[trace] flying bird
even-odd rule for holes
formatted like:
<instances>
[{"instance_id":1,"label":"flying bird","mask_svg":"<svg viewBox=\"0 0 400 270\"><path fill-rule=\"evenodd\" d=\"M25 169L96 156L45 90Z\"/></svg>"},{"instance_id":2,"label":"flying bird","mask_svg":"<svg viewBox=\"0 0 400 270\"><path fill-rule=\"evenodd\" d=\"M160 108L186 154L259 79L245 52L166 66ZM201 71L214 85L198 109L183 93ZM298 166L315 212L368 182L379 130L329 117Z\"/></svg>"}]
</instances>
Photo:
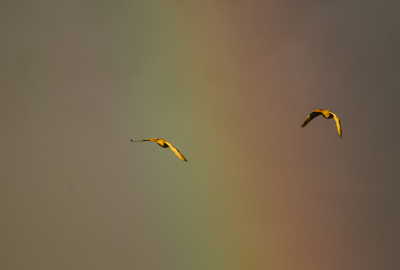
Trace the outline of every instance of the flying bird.
<instances>
[{"instance_id":1,"label":"flying bird","mask_svg":"<svg viewBox=\"0 0 400 270\"><path fill-rule=\"evenodd\" d=\"M334 120L336 121L337 129L341 139L342 135L342 131L339 118L333 113L328 110L324 109L317 109L314 111L309 115L301 126L303 129L311 120L320 115L323 115L324 118L329 119L334 118Z\"/></svg>"},{"instance_id":2,"label":"flying bird","mask_svg":"<svg viewBox=\"0 0 400 270\"><path fill-rule=\"evenodd\" d=\"M131 142L137 142L150 141L155 142L160 146L164 148L166 148L170 147L171 149L178 157L180 159L187 162L186 158L180 153L178 149L171 145L170 143L163 139L159 138L148 138L150 139L139 140L135 141L131 139Z\"/></svg>"}]
</instances>

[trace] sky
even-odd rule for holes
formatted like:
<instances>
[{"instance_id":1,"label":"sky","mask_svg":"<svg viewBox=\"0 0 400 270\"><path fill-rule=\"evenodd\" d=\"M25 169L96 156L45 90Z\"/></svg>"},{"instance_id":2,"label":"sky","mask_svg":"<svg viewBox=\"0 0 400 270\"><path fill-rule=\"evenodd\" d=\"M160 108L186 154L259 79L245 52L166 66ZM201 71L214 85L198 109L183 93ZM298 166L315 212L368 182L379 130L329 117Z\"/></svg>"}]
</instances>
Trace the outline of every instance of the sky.
<instances>
[{"instance_id":1,"label":"sky","mask_svg":"<svg viewBox=\"0 0 400 270\"><path fill-rule=\"evenodd\" d=\"M0 11L0 255L0 269L62 269L231 270L252 269L297 270L398 269L400 264L400 125L396 118L400 102L400 2L391 0L375 1L206 0L142 1L57 1L3 1ZM302 130L302 122L314 109L329 109L341 119L343 137L339 138L334 121L317 117ZM161 148L153 142L131 143L130 139L138 140L153 137L164 138L180 150L189 162L180 161L169 149Z\"/></svg>"}]
</instances>

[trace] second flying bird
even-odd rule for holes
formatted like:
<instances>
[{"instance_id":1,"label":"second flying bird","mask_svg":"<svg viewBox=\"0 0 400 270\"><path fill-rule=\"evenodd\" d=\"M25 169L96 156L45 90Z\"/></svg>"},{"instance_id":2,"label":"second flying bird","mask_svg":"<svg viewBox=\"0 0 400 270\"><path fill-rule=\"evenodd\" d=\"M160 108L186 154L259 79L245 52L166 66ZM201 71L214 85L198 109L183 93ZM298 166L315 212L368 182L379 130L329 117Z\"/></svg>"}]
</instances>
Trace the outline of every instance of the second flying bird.
<instances>
[{"instance_id":1,"label":"second flying bird","mask_svg":"<svg viewBox=\"0 0 400 270\"><path fill-rule=\"evenodd\" d=\"M342 129L341 127L339 118L333 113L328 110L324 109L316 109L309 115L301 126L303 128L313 119L318 116L321 115L325 118L328 119L334 118L335 122L336 122L337 128L340 138L342 137Z\"/></svg>"}]
</instances>

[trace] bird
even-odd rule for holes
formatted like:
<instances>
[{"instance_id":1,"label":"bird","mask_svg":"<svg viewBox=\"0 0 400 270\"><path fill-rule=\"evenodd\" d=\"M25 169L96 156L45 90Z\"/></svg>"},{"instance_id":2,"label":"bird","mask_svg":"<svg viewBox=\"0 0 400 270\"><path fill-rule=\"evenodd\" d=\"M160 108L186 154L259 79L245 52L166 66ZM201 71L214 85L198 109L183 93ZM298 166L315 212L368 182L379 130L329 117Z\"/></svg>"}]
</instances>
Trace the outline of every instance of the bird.
<instances>
[{"instance_id":1,"label":"bird","mask_svg":"<svg viewBox=\"0 0 400 270\"><path fill-rule=\"evenodd\" d=\"M166 148L170 147L171 149L178 157L180 159L187 162L186 158L180 153L178 149L173 146L170 143L163 139L159 138L148 138L150 139L139 140L135 141L131 139L131 142L139 142L148 141L155 142L160 146L164 148Z\"/></svg>"},{"instance_id":2,"label":"bird","mask_svg":"<svg viewBox=\"0 0 400 270\"><path fill-rule=\"evenodd\" d=\"M301 126L303 129L311 120L320 115L323 115L324 118L329 119L334 118L334 119L336 122L337 128L340 138L342 137L342 130L339 118L333 113L328 110L324 109L316 109L309 115Z\"/></svg>"}]
</instances>

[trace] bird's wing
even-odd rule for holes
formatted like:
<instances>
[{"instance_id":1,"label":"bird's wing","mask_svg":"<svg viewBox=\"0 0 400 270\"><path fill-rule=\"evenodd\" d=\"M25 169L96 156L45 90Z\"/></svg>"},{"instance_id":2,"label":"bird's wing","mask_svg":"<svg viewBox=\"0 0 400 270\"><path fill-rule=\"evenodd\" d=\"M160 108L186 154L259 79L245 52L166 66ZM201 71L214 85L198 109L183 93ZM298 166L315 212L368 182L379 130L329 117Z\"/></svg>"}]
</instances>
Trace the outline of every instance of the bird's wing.
<instances>
[{"instance_id":1,"label":"bird's wing","mask_svg":"<svg viewBox=\"0 0 400 270\"><path fill-rule=\"evenodd\" d=\"M340 135L340 139L342 136L342 130L340 122L340 120L335 114L331 112L332 116L333 114L334 119L336 122L337 127L339 135Z\"/></svg>"},{"instance_id":2,"label":"bird's wing","mask_svg":"<svg viewBox=\"0 0 400 270\"><path fill-rule=\"evenodd\" d=\"M131 142L138 142L149 141L149 139L139 140L134 141L134 140L131 139Z\"/></svg>"},{"instance_id":3,"label":"bird's wing","mask_svg":"<svg viewBox=\"0 0 400 270\"><path fill-rule=\"evenodd\" d=\"M309 115L301 126L302 128L306 126L310 121L321 114L321 112L314 112L316 111L313 112Z\"/></svg>"},{"instance_id":4,"label":"bird's wing","mask_svg":"<svg viewBox=\"0 0 400 270\"><path fill-rule=\"evenodd\" d=\"M165 141L165 142L178 157L182 160L187 162L186 158L180 153L178 149L171 145L169 142Z\"/></svg>"}]
</instances>

